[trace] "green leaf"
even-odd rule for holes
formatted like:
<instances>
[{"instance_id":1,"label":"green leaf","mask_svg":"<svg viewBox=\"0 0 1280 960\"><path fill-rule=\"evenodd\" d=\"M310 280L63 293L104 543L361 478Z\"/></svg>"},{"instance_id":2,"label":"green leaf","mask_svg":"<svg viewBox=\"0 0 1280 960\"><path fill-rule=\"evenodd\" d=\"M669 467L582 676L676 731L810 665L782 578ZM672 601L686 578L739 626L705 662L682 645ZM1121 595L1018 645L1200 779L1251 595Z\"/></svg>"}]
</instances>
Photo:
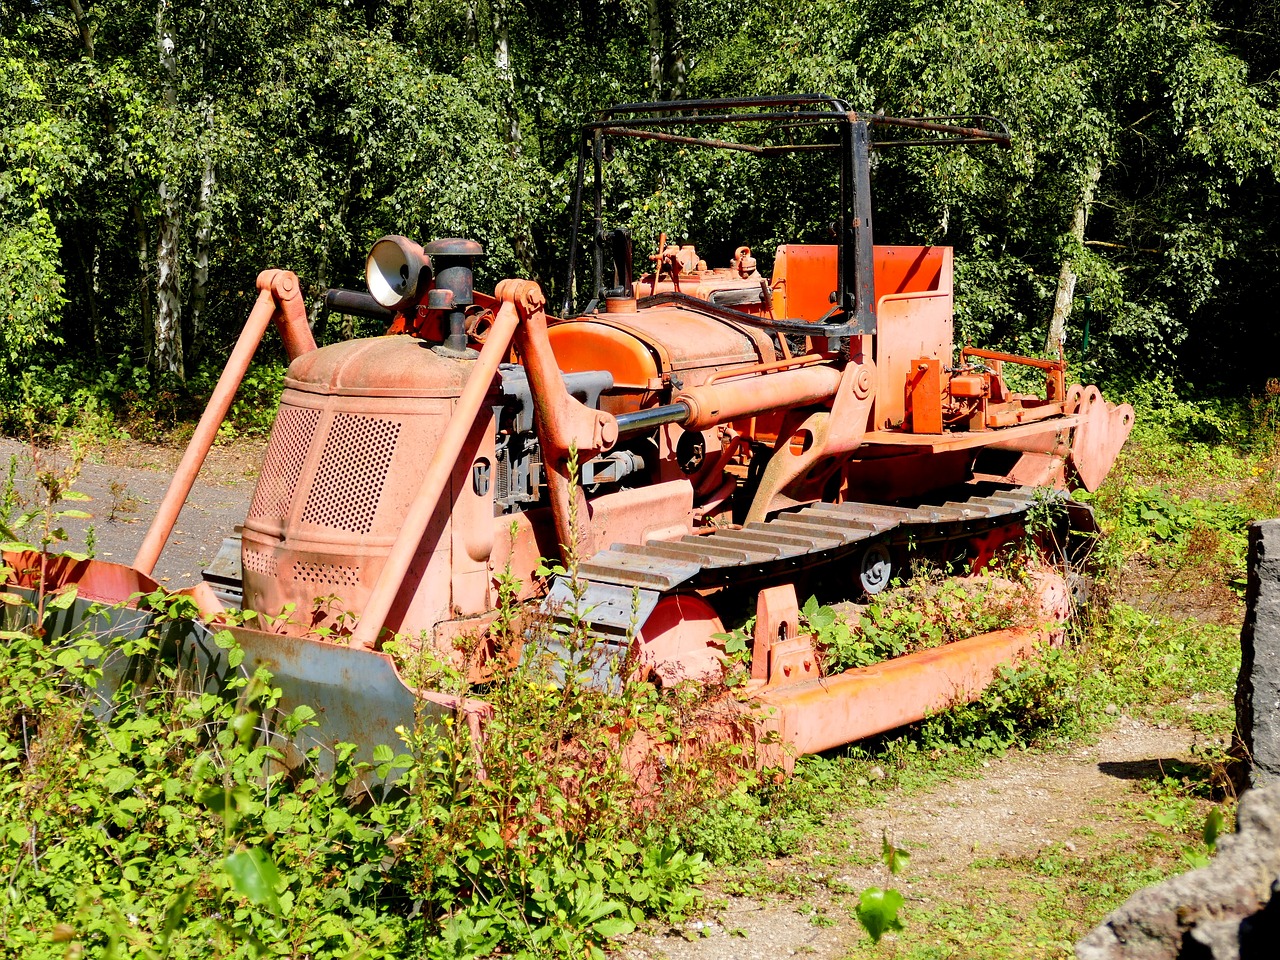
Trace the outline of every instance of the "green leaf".
<instances>
[{"instance_id":1,"label":"green leaf","mask_svg":"<svg viewBox=\"0 0 1280 960\"><path fill-rule=\"evenodd\" d=\"M898 918L898 913L905 901L901 894L895 889L869 888L861 893L855 916L876 944L885 933L891 931L901 931L902 925Z\"/></svg>"},{"instance_id":2,"label":"green leaf","mask_svg":"<svg viewBox=\"0 0 1280 960\"><path fill-rule=\"evenodd\" d=\"M107 772L102 779L102 786L111 793L117 794L129 789L136 780L136 772L125 768L116 768Z\"/></svg>"},{"instance_id":3,"label":"green leaf","mask_svg":"<svg viewBox=\"0 0 1280 960\"><path fill-rule=\"evenodd\" d=\"M229 855L224 862L224 869L231 881L233 889L257 905L268 907L274 914L279 915L279 903L276 891L279 880L279 873L272 859L259 847Z\"/></svg>"},{"instance_id":4,"label":"green leaf","mask_svg":"<svg viewBox=\"0 0 1280 960\"><path fill-rule=\"evenodd\" d=\"M625 935L634 931L635 925L631 920L619 917L610 917L596 922L593 926L594 931L605 938L612 938Z\"/></svg>"},{"instance_id":5,"label":"green leaf","mask_svg":"<svg viewBox=\"0 0 1280 960\"><path fill-rule=\"evenodd\" d=\"M64 590L46 601L46 609L67 609L72 605L76 598L79 590L75 584L71 584Z\"/></svg>"},{"instance_id":6,"label":"green leaf","mask_svg":"<svg viewBox=\"0 0 1280 960\"><path fill-rule=\"evenodd\" d=\"M1206 817L1203 830L1203 840L1211 851L1215 850L1218 839L1225 829L1226 821L1221 809L1216 806L1209 811Z\"/></svg>"},{"instance_id":7,"label":"green leaf","mask_svg":"<svg viewBox=\"0 0 1280 960\"><path fill-rule=\"evenodd\" d=\"M882 846L882 858L891 874L896 875L906 868L910 860L910 853L904 849L895 846L890 840L887 832L883 835Z\"/></svg>"}]
</instances>

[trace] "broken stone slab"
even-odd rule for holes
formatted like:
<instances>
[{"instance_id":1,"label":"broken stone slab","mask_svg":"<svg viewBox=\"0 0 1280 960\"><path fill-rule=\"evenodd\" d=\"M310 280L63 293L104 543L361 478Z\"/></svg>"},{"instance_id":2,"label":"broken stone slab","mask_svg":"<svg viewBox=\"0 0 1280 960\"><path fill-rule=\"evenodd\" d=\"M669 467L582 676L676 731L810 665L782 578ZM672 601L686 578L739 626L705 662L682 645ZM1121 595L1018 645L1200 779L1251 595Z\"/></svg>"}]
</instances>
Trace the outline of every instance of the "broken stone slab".
<instances>
[{"instance_id":1,"label":"broken stone slab","mask_svg":"<svg viewBox=\"0 0 1280 960\"><path fill-rule=\"evenodd\" d=\"M1280 519L1253 522L1248 528L1249 554L1245 620L1241 634L1242 661L1236 691L1237 745L1248 766L1248 784L1255 787L1280 780Z\"/></svg>"},{"instance_id":2,"label":"broken stone slab","mask_svg":"<svg viewBox=\"0 0 1280 960\"><path fill-rule=\"evenodd\" d=\"M1237 833L1219 839L1216 857L1209 865L1136 892L1075 945L1076 960L1273 960L1280 955L1280 782L1244 793L1237 811Z\"/></svg>"}]
</instances>

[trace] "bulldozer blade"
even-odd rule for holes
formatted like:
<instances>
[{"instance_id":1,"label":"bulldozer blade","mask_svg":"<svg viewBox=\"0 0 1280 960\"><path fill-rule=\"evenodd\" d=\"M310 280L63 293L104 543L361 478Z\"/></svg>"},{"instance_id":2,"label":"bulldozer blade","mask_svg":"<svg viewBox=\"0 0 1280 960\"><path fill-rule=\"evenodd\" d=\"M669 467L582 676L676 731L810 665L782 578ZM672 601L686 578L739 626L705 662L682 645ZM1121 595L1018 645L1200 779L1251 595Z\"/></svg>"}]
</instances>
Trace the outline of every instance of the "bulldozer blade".
<instances>
[{"instance_id":1,"label":"bulldozer blade","mask_svg":"<svg viewBox=\"0 0 1280 960\"><path fill-rule=\"evenodd\" d=\"M324 641L272 634L254 629L207 624L195 618L170 618L136 607L138 597L160 589L147 576L121 564L49 556L44 564L44 638L51 643L92 636L105 651L97 662L102 677L94 691L94 713L108 722L115 708L116 694L126 683L144 691L169 680L163 666L176 667L176 679L186 691L222 693L234 677L252 678L260 667L268 670L279 697L271 714L259 721L263 741L280 752L283 766L294 770L315 749L315 764L323 774L333 773L338 743L356 744L350 760L372 762L374 746L386 744L398 753L405 751L402 737L451 715L461 717L476 734L489 712L488 704L430 691L415 691L405 684L389 656ZM7 591L26 602L5 604L5 619L8 630L35 626L41 567L38 554L5 554L6 565L17 574ZM289 734L281 721L302 704L315 710L316 722ZM152 637L145 653L127 653L129 642ZM76 597L69 603L48 602L75 585ZM243 660L232 668L228 654L234 645L244 651ZM357 790L367 777L352 784Z\"/></svg>"},{"instance_id":2,"label":"bulldozer blade","mask_svg":"<svg viewBox=\"0 0 1280 960\"><path fill-rule=\"evenodd\" d=\"M1076 429L1070 452L1070 463L1086 491L1094 492L1105 479L1130 433L1134 423L1134 410L1129 404L1113 405L1105 400L1096 386L1087 386L1081 393L1078 411L1080 422Z\"/></svg>"}]
</instances>

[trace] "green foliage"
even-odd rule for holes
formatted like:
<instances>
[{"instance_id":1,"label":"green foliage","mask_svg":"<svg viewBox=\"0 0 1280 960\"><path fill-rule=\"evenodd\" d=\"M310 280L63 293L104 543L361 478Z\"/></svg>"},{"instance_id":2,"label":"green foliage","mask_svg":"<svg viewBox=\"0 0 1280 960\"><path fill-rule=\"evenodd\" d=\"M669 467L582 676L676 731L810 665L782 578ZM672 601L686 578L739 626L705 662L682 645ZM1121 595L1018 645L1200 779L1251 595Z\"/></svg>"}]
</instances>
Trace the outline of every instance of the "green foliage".
<instances>
[{"instance_id":1,"label":"green foliage","mask_svg":"<svg viewBox=\"0 0 1280 960\"><path fill-rule=\"evenodd\" d=\"M861 892L854 914L856 918L873 942L878 944L886 933L903 931L903 925L898 914L906 902L903 896L896 888L868 887ZM907 851L894 845L886 831L883 837L881 859L890 876L898 875L908 864L910 858Z\"/></svg>"},{"instance_id":2,"label":"green foliage","mask_svg":"<svg viewBox=\"0 0 1280 960\"><path fill-rule=\"evenodd\" d=\"M495 947L558 956L600 955L598 945L649 915L681 917L697 903L692 887L704 878L703 861L674 839L633 820L625 779L607 768L608 734L591 735L601 702L583 703L538 683L512 680L509 696L492 690L506 711L490 728L493 741L479 746L451 724L406 732L408 751L379 746L371 763L355 763L352 745L339 745L328 778L308 768L288 774L273 764L280 754L260 738L279 693L264 670L248 676L230 665L217 688L195 692L160 658L157 635L116 642L84 631L49 642L23 630L10 630L0 660L0 814L7 827L0 857L11 903L1 923L7 944L29 956L60 956L63 948L48 939L54 922L68 923L74 940L94 950L112 941L173 956L284 954L402 956L422 937L430 956L475 956ZM89 713L106 659L123 656L154 664L154 674L122 684L105 712ZM539 726L520 726L540 716L579 746L557 760ZM302 706L276 723L288 733L315 723L315 712ZM217 637L231 665L243 662L229 633ZM165 600L165 617L190 617L191 609ZM345 799L359 785L358 803ZM475 776L482 762L490 776Z\"/></svg>"},{"instance_id":3,"label":"green foliage","mask_svg":"<svg viewBox=\"0 0 1280 960\"><path fill-rule=\"evenodd\" d=\"M314 2L156 9L127 0L104 0L75 11L5 0L0 15L0 328L10 371L74 369L52 381L94 383L126 363L153 369L160 236L177 238L175 302L188 379L225 356L251 305L258 271L279 266L298 272L321 340L375 330L375 326L323 314L318 299L327 285L358 286L368 244L383 233L474 236L486 245L482 284L510 275L533 276L560 299L579 124L608 103L651 99L647 17L666 4L500 4L469 30L462 4L411 7L403 0L358 9ZM914 115L978 111L1004 117L1015 135L1012 150L884 151L874 165L878 235L883 242L944 242L956 247L959 337L1021 351L1039 349L1064 258L1078 275L1068 346L1084 377L1140 380L1156 369L1200 383L1208 370L1231 391L1274 375L1265 306L1275 295L1274 217L1280 137L1274 64L1250 13L1202 3L1148 8L1117 0L1031 5L995 0L959 5L768 1L744 10L720 0L700 0L659 26L682 59L661 92L703 97L818 89L846 97L856 108ZM610 226L630 225L641 257L660 232L698 242L715 263L742 241L751 244L766 267L778 242L825 240L835 168L819 156L778 160L635 142L622 145L607 169ZM1099 176L1083 246L1069 230L1092 170ZM165 408L172 384L148 375L138 409ZM505 37L509 67L493 58L498 33Z\"/></svg>"},{"instance_id":4,"label":"green foliage","mask_svg":"<svg viewBox=\"0 0 1280 960\"><path fill-rule=\"evenodd\" d=\"M0 337L5 343L3 359L10 373L34 345L57 341L56 322L66 301L61 266L61 249L54 218L57 205L82 174L87 157L75 126L51 107L43 92L50 79L47 64L39 63L32 48L0 34L0 104L4 109L0 124Z\"/></svg>"},{"instance_id":5,"label":"green foliage","mask_svg":"<svg viewBox=\"0 0 1280 960\"><path fill-rule=\"evenodd\" d=\"M853 619L840 616L836 611L811 597L800 612L803 625L815 634L828 674L859 667L984 633L1025 623L1032 619L1035 603L1029 585L988 578L960 580L937 570L921 570L906 583L877 595Z\"/></svg>"},{"instance_id":6,"label":"green foliage","mask_svg":"<svg viewBox=\"0 0 1280 960\"><path fill-rule=\"evenodd\" d=\"M1047 649L1034 658L1012 667L1001 667L996 677L978 700L968 704L959 704L924 721L921 730L922 745L932 750L952 751L964 748L997 753L1015 747L1032 745L1055 733L1069 732L1079 721L1075 709L1080 680L1078 656L1060 649Z\"/></svg>"},{"instance_id":7,"label":"green foliage","mask_svg":"<svg viewBox=\"0 0 1280 960\"><path fill-rule=\"evenodd\" d=\"M1201 837L1211 853L1216 850L1216 845L1219 838L1226 830L1226 819L1221 809L1215 806L1206 816Z\"/></svg>"},{"instance_id":8,"label":"green foliage","mask_svg":"<svg viewBox=\"0 0 1280 960\"><path fill-rule=\"evenodd\" d=\"M1233 693L1240 660L1238 628L1233 625L1204 623L1193 619L1171 620L1142 611L1127 603L1112 603L1104 620L1095 626L1087 654L1106 681L1106 689L1115 702L1163 704L1199 693Z\"/></svg>"},{"instance_id":9,"label":"green foliage","mask_svg":"<svg viewBox=\"0 0 1280 960\"><path fill-rule=\"evenodd\" d=\"M786 854L794 848L811 822L793 801L802 791L794 787L767 787L763 784L744 780L725 796L712 799L686 817L678 833L682 841L714 864L739 864Z\"/></svg>"},{"instance_id":10,"label":"green foliage","mask_svg":"<svg viewBox=\"0 0 1280 960\"><path fill-rule=\"evenodd\" d=\"M172 662L171 631L195 616L190 600L160 592L137 600L159 620L139 638L101 633L103 609L90 605L66 634L31 628L77 601L73 589L31 600L9 593L0 666L0 870L9 891L0 931L8 947L31 957L62 956L68 942L97 953L118 949L165 957L290 955L472 957L493 951L530 956L602 957L602 945L650 916L679 920L696 907L706 862L672 829L689 803L708 804L732 785L737 762L715 754L663 762L662 792L646 798L623 759L637 735L654 750L684 743L683 721L697 717L697 701L661 696L647 684L625 684L616 692L598 689L543 658L493 677L484 693L496 711L479 742L451 716L399 731L401 746L379 745L361 762L352 744L338 744L327 758L317 749L289 771L267 729L287 738L316 722L317 713L304 705L281 717L273 678L263 669L247 672L243 650L225 629L212 637L223 657L221 670L198 688ZM38 471L44 500L23 504L11 480L4 496L6 550L58 543L73 475ZM466 694L464 678L438 662L404 671ZM396 649L413 658L416 646L401 639Z\"/></svg>"}]
</instances>

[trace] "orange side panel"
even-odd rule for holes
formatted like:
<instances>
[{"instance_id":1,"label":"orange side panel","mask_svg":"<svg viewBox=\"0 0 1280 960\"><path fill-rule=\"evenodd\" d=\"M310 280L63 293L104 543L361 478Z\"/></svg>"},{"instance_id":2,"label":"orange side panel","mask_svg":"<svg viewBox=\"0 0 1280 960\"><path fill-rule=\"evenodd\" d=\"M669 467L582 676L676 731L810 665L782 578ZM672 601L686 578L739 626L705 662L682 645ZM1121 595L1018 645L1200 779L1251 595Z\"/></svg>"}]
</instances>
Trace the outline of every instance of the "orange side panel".
<instances>
[{"instance_id":1,"label":"orange side panel","mask_svg":"<svg viewBox=\"0 0 1280 960\"><path fill-rule=\"evenodd\" d=\"M950 248L938 246L876 246L874 273L876 299L889 294L938 290L945 262L950 260Z\"/></svg>"},{"instance_id":2,"label":"orange side panel","mask_svg":"<svg viewBox=\"0 0 1280 960\"><path fill-rule=\"evenodd\" d=\"M900 283L911 286L929 279L932 288L899 290L884 289L877 285L877 331L875 345L878 385L871 427L878 430L899 428L905 418L905 387L910 380L913 364L922 359L939 360L942 366L950 366L953 353L953 300L951 247L877 248L877 263L884 264L888 277L899 271Z\"/></svg>"},{"instance_id":3,"label":"orange side panel","mask_svg":"<svg viewBox=\"0 0 1280 960\"><path fill-rule=\"evenodd\" d=\"M571 321L552 325L548 331L548 337L560 369L565 372L576 372L592 370L608 370L613 374L615 387L641 390L649 388L652 380L659 376L658 364L651 352L638 338L621 330L601 324Z\"/></svg>"},{"instance_id":4,"label":"orange side panel","mask_svg":"<svg viewBox=\"0 0 1280 960\"><path fill-rule=\"evenodd\" d=\"M831 295L837 288L837 247L833 245L790 244L779 246L776 253L772 282L775 292L775 315L817 322L831 307ZM950 284L951 248L938 246L878 246L874 248L874 272L876 299L891 294L936 291Z\"/></svg>"},{"instance_id":5,"label":"orange side panel","mask_svg":"<svg viewBox=\"0 0 1280 960\"><path fill-rule=\"evenodd\" d=\"M775 301L775 315L817 322L831 307L830 295L837 289L836 245L789 244L777 247L772 282L776 298L782 298L782 303Z\"/></svg>"}]
</instances>

